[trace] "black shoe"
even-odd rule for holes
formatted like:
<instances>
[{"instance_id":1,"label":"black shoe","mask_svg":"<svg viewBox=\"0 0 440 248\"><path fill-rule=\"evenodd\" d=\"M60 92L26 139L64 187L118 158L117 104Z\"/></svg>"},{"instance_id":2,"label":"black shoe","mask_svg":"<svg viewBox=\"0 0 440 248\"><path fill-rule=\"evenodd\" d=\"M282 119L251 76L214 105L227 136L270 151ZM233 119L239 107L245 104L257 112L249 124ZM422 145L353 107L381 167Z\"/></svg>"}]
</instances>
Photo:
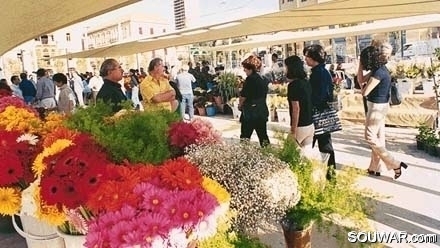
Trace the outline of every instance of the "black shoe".
<instances>
[{"instance_id":1,"label":"black shoe","mask_svg":"<svg viewBox=\"0 0 440 248\"><path fill-rule=\"evenodd\" d=\"M403 162L401 162L399 168L395 169L394 168L395 176L394 174L394 179L398 179L401 176L402 172L401 168L404 167L402 168L407 169L408 166Z\"/></svg>"},{"instance_id":2,"label":"black shoe","mask_svg":"<svg viewBox=\"0 0 440 248\"><path fill-rule=\"evenodd\" d=\"M375 176L381 176L380 172L376 172L372 170L367 169L367 173L370 175Z\"/></svg>"}]
</instances>

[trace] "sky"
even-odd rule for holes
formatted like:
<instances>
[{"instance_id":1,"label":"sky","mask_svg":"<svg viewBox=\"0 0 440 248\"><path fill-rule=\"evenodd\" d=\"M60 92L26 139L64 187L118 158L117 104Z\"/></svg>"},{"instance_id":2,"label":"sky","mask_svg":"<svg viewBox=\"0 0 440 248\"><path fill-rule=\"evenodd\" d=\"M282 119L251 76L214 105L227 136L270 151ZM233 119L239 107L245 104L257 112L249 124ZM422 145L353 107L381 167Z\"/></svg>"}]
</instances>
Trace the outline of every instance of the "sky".
<instances>
[{"instance_id":1,"label":"sky","mask_svg":"<svg viewBox=\"0 0 440 248\"><path fill-rule=\"evenodd\" d=\"M244 0L240 1L234 0L185 0L188 1L199 1L200 21L203 25L208 25L227 22L234 20L267 13L274 12L279 10L278 4L278 0ZM114 21L115 17L126 15L134 11L140 11L147 16L159 17L169 23L174 24L173 0L142 0L142 1L105 14L91 19L78 24L84 27L88 26L89 27L98 26L111 21Z\"/></svg>"}]
</instances>

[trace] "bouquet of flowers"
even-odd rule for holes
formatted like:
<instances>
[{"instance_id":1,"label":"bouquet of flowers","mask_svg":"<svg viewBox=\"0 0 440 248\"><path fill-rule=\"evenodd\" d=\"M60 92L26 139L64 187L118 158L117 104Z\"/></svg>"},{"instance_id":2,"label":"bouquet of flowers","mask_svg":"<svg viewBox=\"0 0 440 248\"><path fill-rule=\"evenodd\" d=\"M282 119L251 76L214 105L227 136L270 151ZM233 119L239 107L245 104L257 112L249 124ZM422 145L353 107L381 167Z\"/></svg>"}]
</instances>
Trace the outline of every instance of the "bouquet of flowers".
<instances>
[{"instance_id":1,"label":"bouquet of flowers","mask_svg":"<svg viewBox=\"0 0 440 248\"><path fill-rule=\"evenodd\" d=\"M186 247L194 240L201 240L217 233L217 219L226 213L230 197L226 190L214 181L203 177L197 168L187 160L181 157L177 159L165 161L161 166L141 165L113 167L114 172L111 179L101 184L97 191L93 194L87 205L96 215L89 223L85 247Z\"/></svg>"},{"instance_id":2,"label":"bouquet of flowers","mask_svg":"<svg viewBox=\"0 0 440 248\"><path fill-rule=\"evenodd\" d=\"M24 134L18 131L12 131L0 130L0 215L12 215L16 214L20 211L21 201L21 191L28 187L35 179L31 169L32 162L37 155L41 150L40 142L37 136L30 134Z\"/></svg>"},{"instance_id":3,"label":"bouquet of flowers","mask_svg":"<svg viewBox=\"0 0 440 248\"><path fill-rule=\"evenodd\" d=\"M43 143L43 151L37 155L32 167L33 172L39 177L39 187L35 192L39 197L41 201L37 203L42 211L36 213L37 217L47 221L52 224L57 225L64 224L66 209L73 210L84 206L98 187L108 176L107 166L111 163L101 147L95 143L91 136L73 131L64 128L60 128L47 135ZM43 211L48 208L52 211Z\"/></svg>"}]
</instances>

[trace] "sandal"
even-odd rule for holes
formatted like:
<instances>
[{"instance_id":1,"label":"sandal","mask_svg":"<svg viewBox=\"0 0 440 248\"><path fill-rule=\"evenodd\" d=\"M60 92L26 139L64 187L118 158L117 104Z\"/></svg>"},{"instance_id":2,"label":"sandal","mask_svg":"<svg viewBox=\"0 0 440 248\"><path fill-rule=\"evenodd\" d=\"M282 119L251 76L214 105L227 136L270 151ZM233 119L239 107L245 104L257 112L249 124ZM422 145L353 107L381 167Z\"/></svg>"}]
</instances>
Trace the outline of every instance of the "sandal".
<instances>
[{"instance_id":1,"label":"sandal","mask_svg":"<svg viewBox=\"0 0 440 248\"><path fill-rule=\"evenodd\" d=\"M381 176L380 172L376 172L372 170L367 169L367 173L370 175L375 176Z\"/></svg>"},{"instance_id":2,"label":"sandal","mask_svg":"<svg viewBox=\"0 0 440 248\"><path fill-rule=\"evenodd\" d=\"M401 176L402 172L402 168L401 170L402 166L405 170L408 166L405 163L401 162L399 168L395 169L394 168L395 176L394 174L394 179L397 179Z\"/></svg>"}]
</instances>

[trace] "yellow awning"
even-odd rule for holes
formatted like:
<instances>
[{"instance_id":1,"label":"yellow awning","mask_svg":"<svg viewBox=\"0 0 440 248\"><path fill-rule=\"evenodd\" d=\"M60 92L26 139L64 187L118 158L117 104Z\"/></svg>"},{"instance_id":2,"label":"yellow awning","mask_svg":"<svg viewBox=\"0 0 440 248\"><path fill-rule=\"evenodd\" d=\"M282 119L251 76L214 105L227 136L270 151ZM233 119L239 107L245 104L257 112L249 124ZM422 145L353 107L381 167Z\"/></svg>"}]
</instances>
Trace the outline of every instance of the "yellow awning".
<instances>
[{"instance_id":1,"label":"yellow awning","mask_svg":"<svg viewBox=\"0 0 440 248\"><path fill-rule=\"evenodd\" d=\"M228 27L218 29L214 26L210 26L178 31L164 35L152 37L144 42L134 41L102 48L70 54L61 57L77 58L98 57L112 57L128 55L170 47L189 44L206 41L230 38L233 37L274 32L331 25L351 23L357 23L372 20L380 20L419 15L440 13L440 0L386 0L376 1L354 0L337 0L320 4L297 9L287 10L259 16L243 19L233 23Z\"/></svg>"},{"instance_id":2,"label":"yellow awning","mask_svg":"<svg viewBox=\"0 0 440 248\"><path fill-rule=\"evenodd\" d=\"M4 0L2 3L2 18L0 26L0 55L27 41L39 36L88 19L139 1L140 0L114 0L110 1L94 0L79 0L75 1L71 0L64 1L56 0Z\"/></svg>"}]
</instances>

